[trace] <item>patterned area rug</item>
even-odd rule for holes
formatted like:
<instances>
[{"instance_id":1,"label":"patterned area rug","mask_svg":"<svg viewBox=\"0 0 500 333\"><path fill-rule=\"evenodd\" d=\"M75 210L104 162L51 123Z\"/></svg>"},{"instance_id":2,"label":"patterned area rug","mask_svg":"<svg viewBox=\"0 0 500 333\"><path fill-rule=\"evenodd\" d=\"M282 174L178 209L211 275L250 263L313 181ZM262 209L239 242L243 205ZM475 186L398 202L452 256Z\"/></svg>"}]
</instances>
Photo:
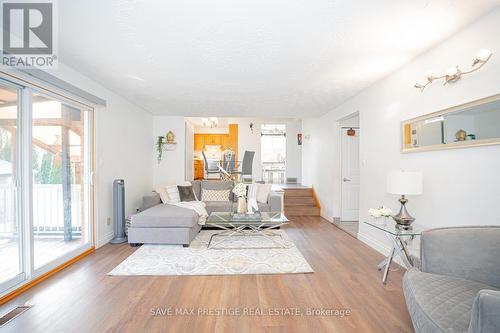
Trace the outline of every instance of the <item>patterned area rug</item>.
<instances>
[{"instance_id":1,"label":"patterned area rug","mask_svg":"<svg viewBox=\"0 0 500 333\"><path fill-rule=\"evenodd\" d=\"M287 243L287 248L268 248L276 245L273 241L261 236L235 236L221 243L221 238L216 236L212 242L217 242L220 249L207 249L207 245L212 234L220 231L204 230L191 242L190 247L186 248L179 245L155 245L151 244L143 245L108 274L116 276L151 275L225 275L248 274L276 274L307 273L314 272L311 267L294 244L283 230L277 230L276 233L280 233L282 237L274 236Z\"/></svg>"}]
</instances>

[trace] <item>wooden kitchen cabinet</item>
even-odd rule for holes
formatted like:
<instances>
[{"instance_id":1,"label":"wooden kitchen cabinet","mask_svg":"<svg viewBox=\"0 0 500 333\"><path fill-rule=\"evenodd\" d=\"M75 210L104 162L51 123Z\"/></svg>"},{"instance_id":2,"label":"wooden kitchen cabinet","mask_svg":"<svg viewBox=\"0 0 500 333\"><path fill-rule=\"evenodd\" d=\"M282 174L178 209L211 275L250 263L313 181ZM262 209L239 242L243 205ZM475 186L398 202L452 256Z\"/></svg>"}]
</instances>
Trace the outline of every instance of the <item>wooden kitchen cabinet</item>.
<instances>
[{"instance_id":1,"label":"wooden kitchen cabinet","mask_svg":"<svg viewBox=\"0 0 500 333\"><path fill-rule=\"evenodd\" d=\"M229 124L229 134L212 134L200 133L194 134L194 151L198 152L206 150L206 145L219 145L221 148L221 152L227 149L231 149L235 152L237 160L238 152L238 124Z\"/></svg>"},{"instance_id":2,"label":"wooden kitchen cabinet","mask_svg":"<svg viewBox=\"0 0 500 333\"><path fill-rule=\"evenodd\" d=\"M229 148L229 135L222 135L220 141L221 139L221 147L222 151L223 151Z\"/></svg>"},{"instance_id":3,"label":"wooden kitchen cabinet","mask_svg":"<svg viewBox=\"0 0 500 333\"><path fill-rule=\"evenodd\" d=\"M204 162L201 160L194 160L194 179L196 180L200 179L204 179Z\"/></svg>"},{"instance_id":4,"label":"wooden kitchen cabinet","mask_svg":"<svg viewBox=\"0 0 500 333\"><path fill-rule=\"evenodd\" d=\"M195 134L194 137L194 150L196 151L200 151L204 150L205 144L205 135L203 134Z\"/></svg>"},{"instance_id":5,"label":"wooden kitchen cabinet","mask_svg":"<svg viewBox=\"0 0 500 333\"><path fill-rule=\"evenodd\" d=\"M205 145L221 145L221 137L225 134L207 134L205 138Z\"/></svg>"}]
</instances>

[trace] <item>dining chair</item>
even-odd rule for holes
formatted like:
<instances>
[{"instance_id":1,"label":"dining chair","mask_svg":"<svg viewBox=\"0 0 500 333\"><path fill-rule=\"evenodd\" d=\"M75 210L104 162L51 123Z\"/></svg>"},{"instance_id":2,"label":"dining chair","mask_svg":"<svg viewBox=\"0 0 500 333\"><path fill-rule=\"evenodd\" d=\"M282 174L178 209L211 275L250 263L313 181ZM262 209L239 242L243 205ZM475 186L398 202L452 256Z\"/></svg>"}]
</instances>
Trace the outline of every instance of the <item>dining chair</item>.
<instances>
[{"instance_id":1,"label":"dining chair","mask_svg":"<svg viewBox=\"0 0 500 333\"><path fill-rule=\"evenodd\" d=\"M204 166L206 177L205 176L206 179L210 178L210 175L215 174L217 174L219 177L217 178L220 178L220 171L218 166L218 162L216 161L209 161L211 162L209 165L209 163L204 152L202 150L202 154L204 161Z\"/></svg>"},{"instance_id":2,"label":"dining chair","mask_svg":"<svg viewBox=\"0 0 500 333\"><path fill-rule=\"evenodd\" d=\"M240 180L244 182L247 180L252 181L253 171L253 161L255 153L255 151L245 151L242 163L241 170L242 171L236 171L232 174L238 175L240 176Z\"/></svg>"}]
</instances>

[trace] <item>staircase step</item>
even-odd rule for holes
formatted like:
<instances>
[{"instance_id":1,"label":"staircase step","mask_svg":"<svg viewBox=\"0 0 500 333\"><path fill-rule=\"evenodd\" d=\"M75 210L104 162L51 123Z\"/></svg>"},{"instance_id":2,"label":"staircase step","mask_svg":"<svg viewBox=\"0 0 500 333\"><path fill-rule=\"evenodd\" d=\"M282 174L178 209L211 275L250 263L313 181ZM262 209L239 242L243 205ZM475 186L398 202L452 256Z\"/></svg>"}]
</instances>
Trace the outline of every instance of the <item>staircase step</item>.
<instances>
[{"instance_id":1,"label":"staircase step","mask_svg":"<svg viewBox=\"0 0 500 333\"><path fill-rule=\"evenodd\" d=\"M288 196L290 197L285 197L284 201L284 205L286 206L303 205L316 205L316 203L315 199L311 196L304 197L300 197Z\"/></svg>"},{"instance_id":2,"label":"staircase step","mask_svg":"<svg viewBox=\"0 0 500 333\"><path fill-rule=\"evenodd\" d=\"M284 207L284 211L286 216L318 216L320 215L320 211L319 207L308 205L306 206L286 206Z\"/></svg>"},{"instance_id":3,"label":"staircase step","mask_svg":"<svg viewBox=\"0 0 500 333\"><path fill-rule=\"evenodd\" d=\"M285 189L284 192L284 197L312 197L313 193L311 188L304 188L302 189Z\"/></svg>"}]
</instances>

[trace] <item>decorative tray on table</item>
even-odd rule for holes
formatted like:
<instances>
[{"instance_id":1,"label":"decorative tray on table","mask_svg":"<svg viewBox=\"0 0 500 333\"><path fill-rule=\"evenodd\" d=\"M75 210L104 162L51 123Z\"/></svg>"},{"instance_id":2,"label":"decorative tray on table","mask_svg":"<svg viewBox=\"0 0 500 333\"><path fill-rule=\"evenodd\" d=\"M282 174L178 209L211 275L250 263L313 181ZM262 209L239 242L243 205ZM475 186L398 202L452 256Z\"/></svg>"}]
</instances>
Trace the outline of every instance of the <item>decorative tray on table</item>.
<instances>
[{"instance_id":1,"label":"decorative tray on table","mask_svg":"<svg viewBox=\"0 0 500 333\"><path fill-rule=\"evenodd\" d=\"M261 218L261 213L259 212L255 212L257 213L248 214L250 213L235 213L232 215L232 219L235 220L260 220Z\"/></svg>"}]
</instances>

